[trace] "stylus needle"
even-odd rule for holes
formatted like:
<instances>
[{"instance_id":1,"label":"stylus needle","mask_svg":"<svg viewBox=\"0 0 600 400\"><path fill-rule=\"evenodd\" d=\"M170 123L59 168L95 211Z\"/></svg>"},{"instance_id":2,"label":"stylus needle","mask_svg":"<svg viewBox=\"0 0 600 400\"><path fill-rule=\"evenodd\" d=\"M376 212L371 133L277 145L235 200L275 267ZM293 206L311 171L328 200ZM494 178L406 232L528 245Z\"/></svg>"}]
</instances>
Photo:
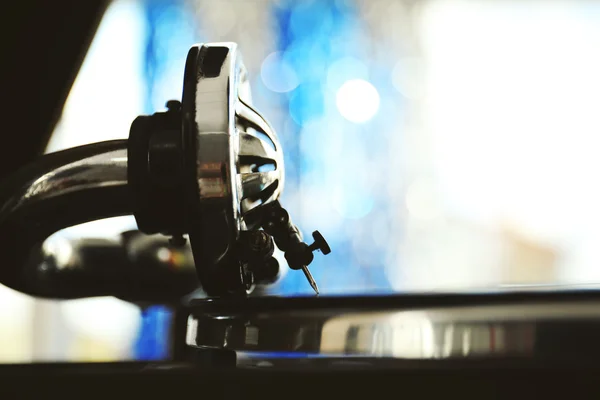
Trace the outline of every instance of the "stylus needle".
<instances>
[{"instance_id":1,"label":"stylus needle","mask_svg":"<svg viewBox=\"0 0 600 400\"><path fill-rule=\"evenodd\" d=\"M319 293L319 290L317 285L309 270L307 266L302 266L302 270L309 283L318 296Z\"/></svg>"}]
</instances>

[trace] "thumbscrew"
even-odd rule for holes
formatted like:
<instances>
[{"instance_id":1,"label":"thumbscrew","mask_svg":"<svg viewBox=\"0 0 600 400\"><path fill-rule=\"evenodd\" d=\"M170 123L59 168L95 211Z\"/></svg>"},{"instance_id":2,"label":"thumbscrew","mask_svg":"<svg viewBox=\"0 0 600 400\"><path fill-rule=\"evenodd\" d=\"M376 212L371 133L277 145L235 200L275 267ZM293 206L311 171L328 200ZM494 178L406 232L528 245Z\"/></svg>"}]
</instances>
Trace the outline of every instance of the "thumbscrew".
<instances>
[{"instance_id":1,"label":"thumbscrew","mask_svg":"<svg viewBox=\"0 0 600 400\"><path fill-rule=\"evenodd\" d=\"M314 243L308 246L308 249L312 252L316 251L314 250L319 250L325 255L330 254L331 250L328 244L322 235L319 231L314 231L312 234L313 240L314 238Z\"/></svg>"}]
</instances>

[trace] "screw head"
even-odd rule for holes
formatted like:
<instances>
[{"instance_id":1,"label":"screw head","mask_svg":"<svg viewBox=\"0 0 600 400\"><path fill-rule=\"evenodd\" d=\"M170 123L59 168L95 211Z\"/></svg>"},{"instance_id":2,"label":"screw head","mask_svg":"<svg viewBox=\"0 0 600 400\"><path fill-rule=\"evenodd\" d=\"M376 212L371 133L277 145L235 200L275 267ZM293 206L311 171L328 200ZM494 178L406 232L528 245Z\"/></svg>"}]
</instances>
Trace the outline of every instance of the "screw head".
<instances>
[{"instance_id":1,"label":"screw head","mask_svg":"<svg viewBox=\"0 0 600 400\"><path fill-rule=\"evenodd\" d=\"M181 109L181 103L177 100L170 100L166 102L166 108L171 111L177 111Z\"/></svg>"},{"instance_id":2,"label":"screw head","mask_svg":"<svg viewBox=\"0 0 600 400\"><path fill-rule=\"evenodd\" d=\"M312 250L313 249L319 249L325 255L330 254L331 250L328 244L325 239L319 231L314 231L312 234L313 240L314 238L314 243L310 246Z\"/></svg>"}]
</instances>

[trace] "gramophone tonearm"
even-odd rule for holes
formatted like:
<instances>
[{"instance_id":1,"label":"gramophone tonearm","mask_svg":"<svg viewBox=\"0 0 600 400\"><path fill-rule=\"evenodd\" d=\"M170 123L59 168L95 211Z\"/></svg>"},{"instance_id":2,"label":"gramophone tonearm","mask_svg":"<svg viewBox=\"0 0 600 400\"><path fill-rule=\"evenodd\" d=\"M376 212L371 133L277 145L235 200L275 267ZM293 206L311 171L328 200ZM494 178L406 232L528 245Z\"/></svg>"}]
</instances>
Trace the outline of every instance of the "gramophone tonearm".
<instances>
[{"instance_id":1,"label":"gramophone tonearm","mask_svg":"<svg viewBox=\"0 0 600 400\"><path fill-rule=\"evenodd\" d=\"M248 293L256 283L272 283L279 275L279 264L273 256L274 243L283 251L290 268L303 271L314 290L319 292L308 268L316 249L328 254L331 250L319 232L313 232L314 243L310 245L303 242L300 232L278 200L284 185L284 166L282 148L277 136L265 119L253 107L248 77L236 43L213 43L193 46L189 51L185 67L182 101L168 101L166 111L136 118L131 127L129 139L98 143L44 155L36 162L12 175L0 186L0 240L19 236L19 245L7 249L3 255L5 267L0 272L0 282L17 290L38 296L69 298L103 295L113 295L136 301L150 301L181 295L180 291L168 288L170 282L150 281L143 271L136 271L121 282L104 277L85 280L83 271L69 271L65 268L49 268L39 251L44 240L54 232L76 224L114 216L133 214L141 233L169 235L172 245L185 245L184 235L188 235L200 284L209 297Z\"/></svg>"}]
</instances>

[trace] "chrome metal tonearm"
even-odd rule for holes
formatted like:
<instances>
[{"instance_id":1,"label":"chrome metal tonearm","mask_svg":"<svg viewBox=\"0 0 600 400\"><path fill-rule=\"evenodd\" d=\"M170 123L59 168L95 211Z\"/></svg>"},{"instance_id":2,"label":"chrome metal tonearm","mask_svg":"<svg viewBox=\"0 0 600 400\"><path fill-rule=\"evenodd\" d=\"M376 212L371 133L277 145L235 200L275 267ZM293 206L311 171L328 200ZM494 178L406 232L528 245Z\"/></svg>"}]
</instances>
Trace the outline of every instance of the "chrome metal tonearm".
<instances>
[{"instance_id":1,"label":"chrome metal tonearm","mask_svg":"<svg viewBox=\"0 0 600 400\"><path fill-rule=\"evenodd\" d=\"M302 270L317 294L318 289L308 269L316 249L326 254L331 250L318 232L312 233L316 243L309 246L303 242L299 231L278 201L284 187L284 165L281 145L276 134L264 117L253 108L249 81L237 45L232 42L195 45L189 51L185 67L182 101L168 101L167 111L138 117L132 124L128 140L94 144L43 156L35 163L17 172L0 185L0 242L10 242L10 237L19 236L19 245L2 249L4 267L0 269L0 282L21 291L41 297L69 298L103 295L113 295L137 301L154 301L165 298L175 298L192 290L196 283L189 279L177 280L179 286L169 288L168 275L154 275L139 269L108 276L86 274L85 265L76 269L48 266L40 249L45 239L58 230L84 222L115 216L133 214L142 233L168 235L175 246L185 246L184 235L188 235L200 284L209 296L222 296L249 293L257 283L272 283L279 275L279 266L273 255L274 243L283 251L290 267Z\"/></svg>"},{"instance_id":2,"label":"chrome metal tonearm","mask_svg":"<svg viewBox=\"0 0 600 400\"><path fill-rule=\"evenodd\" d=\"M284 187L284 165L281 145L275 132L263 116L253 108L247 73L236 44L231 43L195 45L189 52L186 64L182 104L172 103L168 112L147 117L139 117L132 126L130 137L130 181L138 190L135 214L140 230L147 233L162 233L178 237L185 233L189 235L199 278L205 291L212 295L247 292L255 283L275 281L278 271L272 252L271 236L285 255L291 268L303 270L311 285L318 294L318 289L308 269L314 249L322 249L326 255L330 250L320 234L317 248L303 244L300 233L278 201Z\"/></svg>"}]
</instances>

